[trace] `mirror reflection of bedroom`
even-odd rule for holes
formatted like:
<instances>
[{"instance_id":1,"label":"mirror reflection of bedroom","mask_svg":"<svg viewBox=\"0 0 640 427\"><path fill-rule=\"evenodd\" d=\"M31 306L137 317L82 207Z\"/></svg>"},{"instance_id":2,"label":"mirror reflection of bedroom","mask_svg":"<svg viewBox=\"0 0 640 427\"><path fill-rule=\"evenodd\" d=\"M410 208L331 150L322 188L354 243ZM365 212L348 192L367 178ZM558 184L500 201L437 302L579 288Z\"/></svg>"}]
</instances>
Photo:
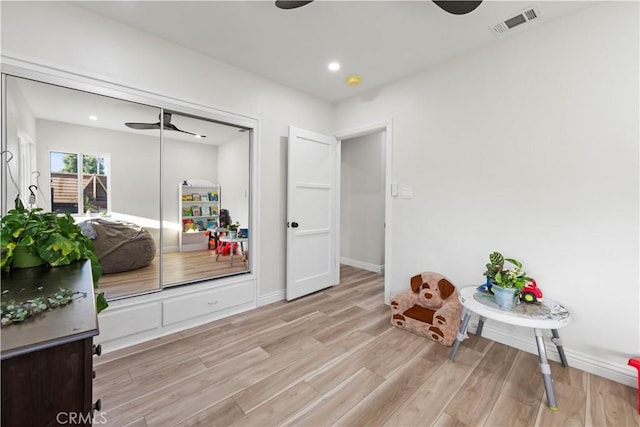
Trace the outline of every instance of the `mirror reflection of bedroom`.
<instances>
[{"instance_id":1,"label":"mirror reflection of bedroom","mask_svg":"<svg viewBox=\"0 0 640 427\"><path fill-rule=\"evenodd\" d=\"M5 207L12 209L18 193L25 205L50 211L70 213L86 235L90 237L104 270L99 286L109 299L156 291L165 288L250 272L250 130L187 114L11 76L6 77L7 109L6 129L7 171ZM35 203L28 199L32 191L35 195Z\"/></svg>"}]
</instances>

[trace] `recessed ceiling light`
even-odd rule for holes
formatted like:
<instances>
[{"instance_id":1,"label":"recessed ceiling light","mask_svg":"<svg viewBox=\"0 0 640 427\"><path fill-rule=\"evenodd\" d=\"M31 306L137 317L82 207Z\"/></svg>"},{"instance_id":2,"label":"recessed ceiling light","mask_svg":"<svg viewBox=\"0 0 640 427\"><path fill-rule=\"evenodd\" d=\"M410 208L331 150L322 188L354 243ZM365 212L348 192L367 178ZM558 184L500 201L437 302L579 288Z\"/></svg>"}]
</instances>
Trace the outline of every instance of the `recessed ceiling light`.
<instances>
[{"instance_id":1,"label":"recessed ceiling light","mask_svg":"<svg viewBox=\"0 0 640 427\"><path fill-rule=\"evenodd\" d=\"M331 71L338 71L340 68L340 64L337 62L332 62L328 64L328 69Z\"/></svg>"},{"instance_id":2,"label":"recessed ceiling light","mask_svg":"<svg viewBox=\"0 0 640 427\"><path fill-rule=\"evenodd\" d=\"M91 115L90 114L89 119L94 121L97 120L97 116L93 115Z\"/></svg>"},{"instance_id":3,"label":"recessed ceiling light","mask_svg":"<svg viewBox=\"0 0 640 427\"><path fill-rule=\"evenodd\" d=\"M195 138L202 138L202 136L200 135L194 135Z\"/></svg>"}]
</instances>

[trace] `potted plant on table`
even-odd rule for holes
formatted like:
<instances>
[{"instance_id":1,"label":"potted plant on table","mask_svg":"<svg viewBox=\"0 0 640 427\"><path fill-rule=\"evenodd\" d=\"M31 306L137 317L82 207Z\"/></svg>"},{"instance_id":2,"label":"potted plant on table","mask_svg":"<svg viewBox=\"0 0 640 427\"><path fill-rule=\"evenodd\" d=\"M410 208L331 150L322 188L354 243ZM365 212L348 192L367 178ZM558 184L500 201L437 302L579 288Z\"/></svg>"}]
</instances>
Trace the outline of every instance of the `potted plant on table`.
<instances>
[{"instance_id":1,"label":"potted plant on table","mask_svg":"<svg viewBox=\"0 0 640 427\"><path fill-rule=\"evenodd\" d=\"M97 288L99 279L102 273L102 267L93 250L93 242L83 234L80 228L69 213L60 214L52 212L44 212L41 208L26 209L20 199L16 198L15 207L2 217L0 234L1 252L0 268L4 271L8 271L12 268L25 268L48 264L52 267L68 265L74 262L86 259L90 260L91 264L94 287ZM103 292L96 295L96 306L98 313L109 306Z\"/></svg>"},{"instance_id":2,"label":"potted plant on table","mask_svg":"<svg viewBox=\"0 0 640 427\"><path fill-rule=\"evenodd\" d=\"M495 297L497 304L502 307L513 307L517 298L524 287L533 280L525 274L522 263L515 259L511 258L505 258L498 252L493 252L490 256L490 263L486 265L487 269L484 274L487 278L487 285L491 290ZM509 262L513 267L505 269L504 262Z\"/></svg>"},{"instance_id":3,"label":"potted plant on table","mask_svg":"<svg viewBox=\"0 0 640 427\"><path fill-rule=\"evenodd\" d=\"M236 222L231 223L226 226L226 228L228 232L228 236L233 239L237 238L237 233L240 226L240 225L239 221L234 221Z\"/></svg>"}]
</instances>

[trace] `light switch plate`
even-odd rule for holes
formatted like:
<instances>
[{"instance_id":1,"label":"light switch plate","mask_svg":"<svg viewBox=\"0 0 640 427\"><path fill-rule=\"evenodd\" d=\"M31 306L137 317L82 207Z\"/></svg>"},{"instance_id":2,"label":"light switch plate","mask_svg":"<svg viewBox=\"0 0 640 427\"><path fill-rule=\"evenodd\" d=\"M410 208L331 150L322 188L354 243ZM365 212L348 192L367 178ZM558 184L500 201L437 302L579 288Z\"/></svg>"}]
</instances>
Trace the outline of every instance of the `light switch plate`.
<instances>
[{"instance_id":1,"label":"light switch plate","mask_svg":"<svg viewBox=\"0 0 640 427\"><path fill-rule=\"evenodd\" d=\"M413 196L412 191L412 187L410 186L406 187L402 187L400 191L400 195L399 197L403 199L412 199Z\"/></svg>"}]
</instances>

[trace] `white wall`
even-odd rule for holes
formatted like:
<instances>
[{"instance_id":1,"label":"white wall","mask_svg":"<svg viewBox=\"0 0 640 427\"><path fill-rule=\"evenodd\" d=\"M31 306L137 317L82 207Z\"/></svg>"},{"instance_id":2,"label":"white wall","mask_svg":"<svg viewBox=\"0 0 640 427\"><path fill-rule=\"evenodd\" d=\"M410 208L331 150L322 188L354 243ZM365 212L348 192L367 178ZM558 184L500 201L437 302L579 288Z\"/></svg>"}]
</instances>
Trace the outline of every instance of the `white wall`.
<instances>
[{"instance_id":1,"label":"white wall","mask_svg":"<svg viewBox=\"0 0 640 427\"><path fill-rule=\"evenodd\" d=\"M15 207L14 201L18 193L21 193L23 203L26 205L28 201L28 193L24 191L29 185L34 184L41 183L45 181L42 177L37 181L35 176L30 177L29 181L25 184L21 178L20 157L21 153L20 146L20 138L35 144L37 134L35 118L24 96L15 85L7 84L7 115L6 132L7 144L6 149L9 153L2 154L2 163L6 162L11 173L6 175L7 183L7 193L2 196L7 198L2 202L6 204L7 211ZM34 164L36 159L32 159Z\"/></svg>"},{"instance_id":2,"label":"white wall","mask_svg":"<svg viewBox=\"0 0 640 427\"><path fill-rule=\"evenodd\" d=\"M218 146L219 153L218 162L219 176L218 181L221 185L221 208L228 209L232 222L238 221L241 225L241 228L249 228L249 180L250 176L249 165L249 133L240 133L238 138L230 142Z\"/></svg>"},{"instance_id":3,"label":"white wall","mask_svg":"<svg viewBox=\"0 0 640 427\"><path fill-rule=\"evenodd\" d=\"M283 294L285 280L286 222L286 137L289 124L325 133L332 131L331 105L237 68L92 14L66 3L54 2L2 2L2 50L3 54L33 60L37 63L50 64L62 69L174 98L215 108L260 117L259 149L261 168L258 178L262 194L268 194L258 205L261 228L261 294Z\"/></svg>"},{"instance_id":4,"label":"white wall","mask_svg":"<svg viewBox=\"0 0 640 427\"><path fill-rule=\"evenodd\" d=\"M406 290L412 275L429 269L449 276L459 287L481 283L489 252L498 251L522 261L547 296L563 302L572 313L573 323L561 332L571 364L633 384L634 373L625 365L628 357L640 354L638 213L639 209L639 63L638 2L616 2L597 6L565 19L535 28L386 87L371 99L351 99L334 106L337 131L391 118L393 122L392 180L403 186L413 186L412 200L394 199L392 209L393 245L391 295ZM534 349L532 331L487 324L494 337ZM600 368L600 361L609 370L605 374Z\"/></svg>"},{"instance_id":5,"label":"white wall","mask_svg":"<svg viewBox=\"0 0 640 427\"><path fill-rule=\"evenodd\" d=\"M115 215L128 215L127 220L143 226L150 231L158 244L159 232L159 182L160 158L159 139L150 136L71 124L47 120L37 119L38 140L37 147L38 168L42 173L41 181L44 193L50 196L49 169L49 151L76 152L105 155L110 157L111 172L110 179L111 203L109 211ZM51 209L49 196L47 209Z\"/></svg>"},{"instance_id":6,"label":"white wall","mask_svg":"<svg viewBox=\"0 0 640 427\"><path fill-rule=\"evenodd\" d=\"M385 142L384 131L341 141L341 182L340 193L341 197L340 254L342 263L375 271L382 271L384 264L384 196L385 180L384 157Z\"/></svg>"},{"instance_id":7,"label":"white wall","mask_svg":"<svg viewBox=\"0 0 640 427\"><path fill-rule=\"evenodd\" d=\"M37 146L38 154L38 169L43 172L43 176L48 178L50 151L69 152L79 152L109 156L111 160L111 176L110 182L112 199L110 208L111 212L124 213L154 220L159 220L159 184L158 180L160 165L159 139L149 136L41 119L37 119L37 126L39 138ZM45 182L46 194L50 194L49 182Z\"/></svg>"}]
</instances>

